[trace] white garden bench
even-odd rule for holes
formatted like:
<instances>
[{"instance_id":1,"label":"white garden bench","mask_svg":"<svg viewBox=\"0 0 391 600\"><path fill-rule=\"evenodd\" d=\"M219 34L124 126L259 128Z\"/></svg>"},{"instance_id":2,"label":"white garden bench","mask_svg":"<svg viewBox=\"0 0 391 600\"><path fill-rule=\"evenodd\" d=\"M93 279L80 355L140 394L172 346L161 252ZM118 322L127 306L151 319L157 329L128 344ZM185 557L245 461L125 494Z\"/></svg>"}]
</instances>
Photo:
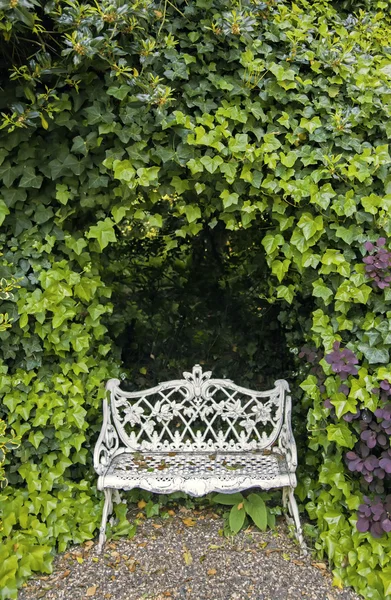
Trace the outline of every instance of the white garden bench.
<instances>
[{"instance_id":1,"label":"white garden bench","mask_svg":"<svg viewBox=\"0 0 391 600\"><path fill-rule=\"evenodd\" d=\"M283 504L293 517L300 546L306 551L295 497L297 456L296 446L291 427L291 400L288 383L284 380L277 380L272 390L260 392L241 387L226 379L213 379L210 372L204 372L198 364L191 371L183 373L184 379L165 382L141 392L124 392L118 379L110 379L105 387L110 393L110 406L105 399L103 406L103 425L94 451L94 467L98 475L98 489L104 492L105 497L98 548L102 549L106 537L105 533L107 520L113 509L113 493L119 499L119 490L127 491L136 488L164 494L179 491L198 497L211 492L232 493L254 488L266 489L283 488Z\"/></svg>"}]
</instances>

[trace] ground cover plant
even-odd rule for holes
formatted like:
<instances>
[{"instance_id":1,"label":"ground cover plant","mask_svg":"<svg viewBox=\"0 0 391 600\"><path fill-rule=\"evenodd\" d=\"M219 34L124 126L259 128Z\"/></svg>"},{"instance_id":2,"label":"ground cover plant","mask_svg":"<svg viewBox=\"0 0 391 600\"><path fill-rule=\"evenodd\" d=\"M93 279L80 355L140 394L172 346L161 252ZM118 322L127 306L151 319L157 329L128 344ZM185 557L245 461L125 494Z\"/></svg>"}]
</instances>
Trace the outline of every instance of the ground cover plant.
<instances>
[{"instance_id":1,"label":"ground cover plant","mask_svg":"<svg viewBox=\"0 0 391 600\"><path fill-rule=\"evenodd\" d=\"M391 181L389 148L391 83L391 20L388 2L241 0L69 2L63 1L1 0L0 189L0 278L18 283L13 297L3 298L0 358L0 417L22 442L6 458L7 487L1 491L0 598L16 598L16 589L33 571L49 571L53 552L94 537L102 509L91 464L92 449L100 427L104 380L125 374L130 386L138 387L174 377L200 360L218 374L257 388L283 376L292 382L300 463L298 496L315 526L314 549L332 563L335 585L351 585L369 600L391 599L390 476L390 285ZM120 513L120 533L133 533Z\"/></svg>"}]
</instances>

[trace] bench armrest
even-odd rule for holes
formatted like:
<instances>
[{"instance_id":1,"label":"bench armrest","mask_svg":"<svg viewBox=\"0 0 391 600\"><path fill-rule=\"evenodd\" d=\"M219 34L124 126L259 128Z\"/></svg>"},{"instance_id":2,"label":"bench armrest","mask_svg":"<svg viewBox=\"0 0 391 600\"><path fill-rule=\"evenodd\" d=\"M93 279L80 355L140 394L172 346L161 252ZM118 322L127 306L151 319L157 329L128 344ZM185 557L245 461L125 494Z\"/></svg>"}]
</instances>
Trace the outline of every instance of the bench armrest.
<instances>
[{"instance_id":1,"label":"bench armrest","mask_svg":"<svg viewBox=\"0 0 391 600\"><path fill-rule=\"evenodd\" d=\"M115 453L119 446L119 439L117 431L111 422L111 410L106 397L103 401L103 422L101 431L94 450L94 469L98 475L103 475L109 464L112 456ZM113 388L120 383L118 380L109 380L106 385L106 390L111 392L113 394Z\"/></svg>"},{"instance_id":2,"label":"bench armrest","mask_svg":"<svg viewBox=\"0 0 391 600\"><path fill-rule=\"evenodd\" d=\"M297 453L296 444L291 425L291 408L292 404L290 395L286 394L285 401L285 412L284 419L279 437L278 444L279 448L283 451L286 456L288 467L291 472L295 472L297 467ZM289 391L289 386L286 390Z\"/></svg>"}]
</instances>

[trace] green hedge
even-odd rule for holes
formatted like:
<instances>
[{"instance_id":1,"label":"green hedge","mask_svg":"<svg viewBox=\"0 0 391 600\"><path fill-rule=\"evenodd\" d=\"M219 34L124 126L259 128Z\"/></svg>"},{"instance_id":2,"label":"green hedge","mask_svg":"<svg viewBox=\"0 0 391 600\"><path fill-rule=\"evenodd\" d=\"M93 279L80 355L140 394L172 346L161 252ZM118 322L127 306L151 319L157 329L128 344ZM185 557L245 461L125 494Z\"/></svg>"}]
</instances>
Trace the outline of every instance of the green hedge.
<instances>
[{"instance_id":1,"label":"green hedge","mask_svg":"<svg viewBox=\"0 0 391 600\"><path fill-rule=\"evenodd\" d=\"M387 394L375 390L391 381L389 287L378 287L388 276L388 258L363 261L389 246L391 229L390 88L391 19L387 2L267 1L196 0L158 3L114 1L87 4L22 0L0 3L4 77L1 112L0 167L1 277L20 280L15 302L5 300L1 310L14 324L1 333L0 386L3 394L0 415L23 441L7 465L8 486L1 494L0 598L16 598L16 588L34 571L49 572L53 550L94 537L101 511L90 454L100 425L104 380L120 374L124 364L136 384L151 381L148 369L171 377L206 345L214 346L207 326L228 331L209 355L223 369L238 357L247 367L246 381L266 370L266 379L280 375L284 363L294 383L298 424L306 414L308 442L301 443L298 493L317 529L315 548L333 564L336 585L350 585L372 600L391 599L391 539L385 532L380 538L356 530L357 510L364 494L385 498L390 487L387 473L380 491L347 469L345 455L361 437L358 415L381 427L385 419L374 414L387 402ZM170 328L191 296L190 312L197 313L197 297L201 303L200 322L182 330L170 364L163 363ZM212 320L222 289L235 319ZM157 345L158 368L154 350L140 350L144 334ZM389 446L389 435L382 447L371 448L376 461ZM153 312L157 276L158 308ZM276 340L289 346L282 355ZM228 348L226 364L220 350ZM367 246L382 237L379 247ZM259 326L264 336L252 332Z\"/></svg>"}]
</instances>

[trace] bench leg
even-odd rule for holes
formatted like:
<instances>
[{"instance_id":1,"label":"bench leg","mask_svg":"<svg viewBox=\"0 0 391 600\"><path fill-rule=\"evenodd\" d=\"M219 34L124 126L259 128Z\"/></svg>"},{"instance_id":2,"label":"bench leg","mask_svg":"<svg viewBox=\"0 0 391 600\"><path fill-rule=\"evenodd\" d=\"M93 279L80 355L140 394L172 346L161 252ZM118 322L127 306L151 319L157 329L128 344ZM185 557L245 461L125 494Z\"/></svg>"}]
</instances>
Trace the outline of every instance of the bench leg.
<instances>
[{"instance_id":1,"label":"bench leg","mask_svg":"<svg viewBox=\"0 0 391 600\"><path fill-rule=\"evenodd\" d=\"M108 517L111 513L113 509L112 496L113 489L106 488L104 491L105 497L105 501L103 509L101 525L100 530L99 541L97 551L101 552L106 539L106 526Z\"/></svg>"},{"instance_id":2,"label":"bench leg","mask_svg":"<svg viewBox=\"0 0 391 600\"><path fill-rule=\"evenodd\" d=\"M294 488L283 488L283 505L286 511L289 506L289 511L293 518L296 529L296 536L300 545L302 551L305 556L308 552L303 536L300 519L297 503L294 494ZM287 519L289 523L288 514L286 512Z\"/></svg>"},{"instance_id":3,"label":"bench leg","mask_svg":"<svg viewBox=\"0 0 391 600\"><path fill-rule=\"evenodd\" d=\"M113 490L113 499L116 504L120 504L121 502L121 496L119 490Z\"/></svg>"}]
</instances>

